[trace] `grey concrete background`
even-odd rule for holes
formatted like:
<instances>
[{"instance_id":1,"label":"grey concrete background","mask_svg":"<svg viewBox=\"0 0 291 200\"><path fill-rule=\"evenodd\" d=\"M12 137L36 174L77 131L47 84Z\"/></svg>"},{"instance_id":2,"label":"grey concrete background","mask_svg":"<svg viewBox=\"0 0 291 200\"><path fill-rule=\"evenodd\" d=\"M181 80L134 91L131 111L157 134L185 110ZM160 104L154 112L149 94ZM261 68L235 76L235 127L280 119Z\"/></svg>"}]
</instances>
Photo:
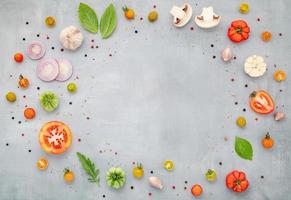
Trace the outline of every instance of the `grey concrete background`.
<instances>
[{"instance_id":1,"label":"grey concrete background","mask_svg":"<svg viewBox=\"0 0 291 200\"><path fill-rule=\"evenodd\" d=\"M113 36L106 40L82 30L85 36L85 40L81 48L74 52L60 51L59 32L68 25L80 26L77 15L78 1L58 0L25 0L0 0L0 14L1 18L0 41L0 96L0 135L0 200L99 199L176 199L192 199L190 192L191 184L198 183L203 186L204 192L200 199L214 200L237 199L268 200L291 200L290 145L290 98L289 76L284 83L276 83L272 78L275 64L290 75L290 50L291 44L290 11L291 1L250 0L251 12L244 16L237 11L240 1L224 0L188 1L193 7L193 15L199 15L203 6L213 5L216 13L222 15L222 23L217 27L208 31L199 29L192 20L185 28L177 29L172 26L169 11L173 4L183 4L182 0L152 1L114 1L118 16L118 26ZM32 40L40 40L47 46L46 57L65 58L70 60L74 66L74 74L70 81L77 83L78 93L71 95L66 90L66 83L53 82L47 83L40 81L35 74L36 62L26 58L22 64L15 64L12 58L16 51L24 52L26 45ZM38 143L38 131L44 123L51 120L60 120L68 124L73 131L74 137L72 146L68 152L59 156L46 155L41 149ZM248 95L255 89L267 89L276 101L277 109L286 113L287 119L281 122L275 122L271 116L258 116L248 108ZM248 21L252 32L249 40L238 45L231 43L225 34L232 19L242 18ZM242 194L235 194L225 188L225 175L234 168L245 171L250 182L249 190ZM243 64L246 58L253 54L263 55L268 65L268 71L262 78L252 79L243 73ZM101 170L101 188L89 183L75 154L77 150L89 156ZM115 191L107 187L104 178L106 171L110 166L121 166L127 171L127 183L123 189ZM60 95L61 103L57 111L52 113L47 113L38 105L38 94L49 89ZM253 161L242 160L234 152L233 143L236 135L246 138L252 143L254 151ZM161 192L149 187L147 181L151 170L164 181L165 189ZM131 176L132 161L141 161L145 167L145 177L138 181ZM220 51L227 46L232 47L237 59L227 64L220 61ZM260 141L266 131L270 131L276 142L273 149L267 151L262 148ZM110 1L86 0L85 2L95 9L100 20L103 11ZM121 8L124 4L133 7L137 14L137 19L131 22L125 21ZM26 104L37 109L37 119L25 121L22 113ZM63 171L64 167L69 167L75 172L76 178L75 183L68 185L63 180ZM26 75L31 81L30 89L22 90L17 88L17 79L20 73ZM203 176L208 167L216 169L218 176L216 183L208 183ZM34 164L43 155L49 160L49 169L40 173ZM159 13L159 20L151 25L145 18L154 5ZM164 170L162 164L165 159L172 159L176 165L175 171L169 173ZM248 125L244 130L236 127L235 120L238 115L246 116ZM273 32L273 41L264 44L260 39L260 33L265 30ZM56 28L47 28L44 23L44 18L49 15L55 16L57 21ZM18 100L13 105L5 101L5 94L10 90L17 94ZM90 49L92 38L100 48Z\"/></svg>"}]
</instances>

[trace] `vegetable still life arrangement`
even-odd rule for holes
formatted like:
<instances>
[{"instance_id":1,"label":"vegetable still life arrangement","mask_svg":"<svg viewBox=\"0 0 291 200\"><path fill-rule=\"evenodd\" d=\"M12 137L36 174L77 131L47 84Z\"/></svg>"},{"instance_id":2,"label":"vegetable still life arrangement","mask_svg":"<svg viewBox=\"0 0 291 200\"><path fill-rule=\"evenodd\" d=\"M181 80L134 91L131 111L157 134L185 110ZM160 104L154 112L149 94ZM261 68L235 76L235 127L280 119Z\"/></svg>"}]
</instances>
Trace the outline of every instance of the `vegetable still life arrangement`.
<instances>
[{"instance_id":1,"label":"vegetable still life arrangement","mask_svg":"<svg viewBox=\"0 0 291 200\"><path fill-rule=\"evenodd\" d=\"M77 157L78 157L82 167L87 174L89 176L88 181L92 183L96 183L99 187L100 179L99 175L100 171L90 159L81 153L79 152L77 152Z\"/></svg>"},{"instance_id":2,"label":"vegetable still life arrangement","mask_svg":"<svg viewBox=\"0 0 291 200\"><path fill-rule=\"evenodd\" d=\"M95 61L95 57L91 59L90 54L94 54L93 50L102 47L102 42L109 44L111 41L105 40L122 31L127 31L131 28L138 29L137 23L142 21L154 28L161 25L164 21L164 15L157 13L156 5L146 11L140 10L133 5L121 7L116 7L113 3L107 4L101 15L94 10L95 8L81 2L75 12L80 24L60 27L63 23L59 18L57 25L55 16L48 16L42 19L43 26L50 31L60 28L55 39L61 47L61 52L65 50L64 57L49 57L51 53L47 43L39 37L39 41L30 41L14 55L10 55L9 59L17 70L15 74L11 73L10 77L13 81L15 89L7 90L3 95L3 100L8 106L21 108L20 115L25 124L36 123L43 118L43 113L57 118L72 116L69 109L63 112L63 107L69 98L68 104L72 105L70 98L78 97L86 103L88 99L81 99L87 95L81 90L86 87L93 89L90 84L95 78L93 72L86 77L76 73L81 70L88 70L74 63L75 57L84 50L89 42L92 52L85 52L84 57L90 57L90 61ZM213 59L218 55L217 63L226 67L225 71L231 76L241 75L245 78L250 79L252 84L245 84L245 88L251 87L253 92L249 95L239 94L232 94L233 98L242 95L240 105L248 105L256 121L269 117L277 125L284 123L285 115L284 106L276 100L281 97L272 90L270 92L254 87L255 81L267 80L268 76L276 86L286 86L287 70L276 68L272 71L272 64L262 50L259 55L254 54L248 57L240 56L239 50L246 47L237 44L243 42L258 42L262 45L271 45L277 38L275 32L265 31L260 30L257 35L252 34L257 40L248 40L251 31L247 22L243 19L235 19L229 25L222 21L222 16L215 13L213 6L203 7L200 15L194 16L194 10L190 3L185 3L178 6L174 5L168 14L171 26L168 27L172 32L181 31L192 24L200 28L195 34L199 37L202 31L212 36L222 29L224 33L218 35L224 37L227 43L216 48L212 43L210 47L217 53ZM74 159L79 161L80 168L90 183L94 183L102 189L102 180L108 190L122 192L121 188L127 189L127 185L135 183L149 183L149 197L154 193L169 192L169 179L166 175L173 175L183 167L174 156L160 163L155 172L147 171L148 164L137 163L133 162L130 168L130 176L125 176L129 166L121 162L117 164L110 160L107 164L105 171L99 169L90 157L76 151L71 128L63 122L56 119L51 119L40 127L37 138L40 147L47 156L38 156L34 161L33 168L47 174L53 164L52 159L63 159L61 155L66 156L72 153L76 153ZM225 142L232 141L231 148L236 153L235 159L250 164L257 154L258 146L266 152L271 153L276 140L276 148L279 144L276 133L260 135L255 142L246 132L254 125L254 120L251 115L236 113L227 118L235 131L244 132L246 139L235 135L229 140L225 137ZM255 178L250 176L248 181L244 172L236 170L226 173L212 165L201 168L203 172L198 175L194 171L195 178L203 178L205 185L196 184L190 185L185 181L184 189L191 198L203 198L209 194L210 188L205 184L221 184L220 176L225 178L225 183L228 193L239 193L247 191L249 187L249 181L256 184ZM60 168L62 182L70 184L78 184L79 176L74 164L64 170L65 165ZM250 12L250 5L244 2L236 7L236 12L240 17ZM33 70L37 81L33 81L32 74L19 72L27 62L34 62ZM32 102L26 102L30 95L23 95L31 91L34 87L38 90L36 99L39 104L34 106ZM82 115L77 117L78 123L84 115L86 120L92 119L90 115L94 111L86 115L82 105L71 110L81 110ZM82 148L81 136L88 135L87 130L81 133L74 132L74 138L81 145L76 148ZM118 16L121 12L123 21L128 27L117 28ZM110 57L114 57L115 50L111 47L104 45ZM34 85L38 80L43 85L42 90ZM53 84L59 84L58 88L64 92L50 90L56 86ZM253 31L257 28L248 17ZM85 80L87 85L83 86L79 79ZM103 60L103 51L97 59ZM100 141L104 142L106 137L100 137ZM148 31L157 34L157 29ZM98 77L98 83L105 81ZM231 65L235 63L240 70ZM224 41L216 38L212 41ZM176 189L175 185L172 185L172 190ZM221 26L214 30L221 22ZM114 152L111 148L108 152ZM190 27L191 32L195 29ZM135 30L134 35L139 32ZM74 126L81 126L79 123ZM247 112L244 107L243 112ZM131 186L131 191L135 187Z\"/></svg>"}]
</instances>

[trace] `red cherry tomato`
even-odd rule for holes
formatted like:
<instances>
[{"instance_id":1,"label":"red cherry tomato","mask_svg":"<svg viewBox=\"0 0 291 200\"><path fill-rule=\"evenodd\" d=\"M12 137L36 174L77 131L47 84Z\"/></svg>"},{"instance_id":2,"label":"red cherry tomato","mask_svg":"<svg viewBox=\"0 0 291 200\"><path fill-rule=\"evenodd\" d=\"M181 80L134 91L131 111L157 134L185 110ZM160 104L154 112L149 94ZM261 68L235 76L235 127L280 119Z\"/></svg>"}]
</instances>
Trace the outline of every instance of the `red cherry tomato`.
<instances>
[{"instance_id":1,"label":"red cherry tomato","mask_svg":"<svg viewBox=\"0 0 291 200\"><path fill-rule=\"evenodd\" d=\"M23 60L23 55L20 53L16 53L14 56L14 60L19 63L21 63Z\"/></svg>"},{"instance_id":2,"label":"red cherry tomato","mask_svg":"<svg viewBox=\"0 0 291 200\"><path fill-rule=\"evenodd\" d=\"M260 114L268 114L274 111L275 105L273 100L271 96L265 91L261 90L262 91L255 91L251 93L249 103L250 101L250 106L253 111Z\"/></svg>"},{"instance_id":3,"label":"red cherry tomato","mask_svg":"<svg viewBox=\"0 0 291 200\"><path fill-rule=\"evenodd\" d=\"M226 184L227 188L228 188L238 193L243 192L248 188L249 184L248 179L247 181L246 176L244 172L235 170L231 172L226 176Z\"/></svg>"}]
</instances>

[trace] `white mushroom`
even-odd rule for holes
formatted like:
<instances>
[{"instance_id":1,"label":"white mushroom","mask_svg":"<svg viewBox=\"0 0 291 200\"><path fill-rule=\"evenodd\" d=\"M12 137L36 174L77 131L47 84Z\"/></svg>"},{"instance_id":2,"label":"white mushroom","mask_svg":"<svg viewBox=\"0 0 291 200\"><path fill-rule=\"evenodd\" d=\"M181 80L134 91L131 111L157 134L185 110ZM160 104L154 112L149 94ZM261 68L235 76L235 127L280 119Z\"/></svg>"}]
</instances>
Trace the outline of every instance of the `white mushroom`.
<instances>
[{"instance_id":1,"label":"white mushroom","mask_svg":"<svg viewBox=\"0 0 291 200\"><path fill-rule=\"evenodd\" d=\"M149 177L149 183L151 186L161 190L162 188L163 190L163 186L161 180L157 177Z\"/></svg>"},{"instance_id":2,"label":"white mushroom","mask_svg":"<svg viewBox=\"0 0 291 200\"><path fill-rule=\"evenodd\" d=\"M248 57L245 62L244 66L244 70L249 76L254 77L259 77L263 75L266 71L267 69L267 65L264 61L263 57L255 55Z\"/></svg>"},{"instance_id":3,"label":"white mushroom","mask_svg":"<svg viewBox=\"0 0 291 200\"><path fill-rule=\"evenodd\" d=\"M60 36L60 41L63 47L70 50L74 50L81 46L81 45L83 41L83 35L79 29L77 27L73 26L69 26L67 27L61 31Z\"/></svg>"}]
</instances>

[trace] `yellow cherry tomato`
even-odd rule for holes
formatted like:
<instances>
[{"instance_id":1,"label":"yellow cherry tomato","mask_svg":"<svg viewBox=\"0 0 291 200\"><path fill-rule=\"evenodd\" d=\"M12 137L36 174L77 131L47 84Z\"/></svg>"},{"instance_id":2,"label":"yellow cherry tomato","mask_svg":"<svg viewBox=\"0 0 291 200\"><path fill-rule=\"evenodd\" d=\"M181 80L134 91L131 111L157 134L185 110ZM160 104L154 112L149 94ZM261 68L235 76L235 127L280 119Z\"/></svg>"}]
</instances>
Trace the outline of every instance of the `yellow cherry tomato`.
<instances>
[{"instance_id":1,"label":"yellow cherry tomato","mask_svg":"<svg viewBox=\"0 0 291 200\"><path fill-rule=\"evenodd\" d=\"M237 126L241 128L245 127L246 125L246 121L245 117L239 116L236 121Z\"/></svg>"},{"instance_id":2,"label":"yellow cherry tomato","mask_svg":"<svg viewBox=\"0 0 291 200\"><path fill-rule=\"evenodd\" d=\"M45 22L46 25L50 27L54 26L56 22L55 18L51 16L47 16L49 17L46 17Z\"/></svg>"},{"instance_id":3,"label":"yellow cherry tomato","mask_svg":"<svg viewBox=\"0 0 291 200\"><path fill-rule=\"evenodd\" d=\"M38 163L36 163L39 170L45 170L48 166L48 162L45 158L41 158L36 162Z\"/></svg>"},{"instance_id":4,"label":"yellow cherry tomato","mask_svg":"<svg viewBox=\"0 0 291 200\"><path fill-rule=\"evenodd\" d=\"M74 176L74 172L67 168L65 168L64 171L64 179L67 183L71 183L74 179L75 175Z\"/></svg>"},{"instance_id":5,"label":"yellow cherry tomato","mask_svg":"<svg viewBox=\"0 0 291 200\"><path fill-rule=\"evenodd\" d=\"M249 4L247 3L241 3L239 9L239 11L243 14L245 14L249 12Z\"/></svg>"},{"instance_id":6,"label":"yellow cherry tomato","mask_svg":"<svg viewBox=\"0 0 291 200\"><path fill-rule=\"evenodd\" d=\"M15 102L17 98L15 94L15 93L10 91L10 92L7 93L6 96L7 101L11 102Z\"/></svg>"},{"instance_id":7,"label":"yellow cherry tomato","mask_svg":"<svg viewBox=\"0 0 291 200\"><path fill-rule=\"evenodd\" d=\"M174 169L174 165L173 161L169 160L166 160L164 163L164 168L169 171L173 170Z\"/></svg>"},{"instance_id":8,"label":"yellow cherry tomato","mask_svg":"<svg viewBox=\"0 0 291 200\"><path fill-rule=\"evenodd\" d=\"M148 15L148 20L151 22L155 22L158 18L158 13L155 11L151 11Z\"/></svg>"},{"instance_id":9,"label":"yellow cherry tomato","mask_svg":"<svg viewBox=\"0 0 291 200\"><path fill-rule=\"evenodd\" d=\"M275 71L275 72L273 76L276 81L280 82L285 80L286 78L286 73L282 70L279 70Z\"/></svg>"},{"instance_id":10,"label":"yellow cherry tomato","mask_svg":"<svg viewBox=\"0 0 291 200\"><path fill-rule=\"evenodd\" d=\"M271 32L266 31L262 32L261 37L262 41L267 42L271 40L272 38L272 34L270 33Z\"/></svg>"},{"instance_id":11,"label":"yellow cherry tomato","mask_svg":"<svg viewBox=\"0 0 291 200\"><path fill-rule=\"evenodd\" d=\"M141 163L136 163L138 164L134 167L132 172L134 177L139 179L139 178L143 177L144 172L143 167Z\"/></svg>"}]
</instances>

